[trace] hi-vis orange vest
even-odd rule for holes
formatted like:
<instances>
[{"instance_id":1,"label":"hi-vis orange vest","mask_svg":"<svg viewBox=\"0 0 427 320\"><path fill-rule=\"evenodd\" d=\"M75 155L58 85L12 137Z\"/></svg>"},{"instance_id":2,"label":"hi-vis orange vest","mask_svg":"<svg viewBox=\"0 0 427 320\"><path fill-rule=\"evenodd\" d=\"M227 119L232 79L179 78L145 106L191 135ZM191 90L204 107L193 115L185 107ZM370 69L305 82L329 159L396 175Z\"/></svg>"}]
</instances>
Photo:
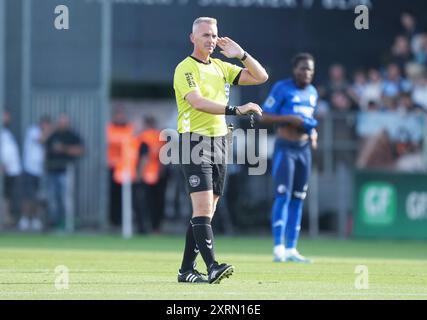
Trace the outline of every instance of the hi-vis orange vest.
<instances>
[{"instance_id":1,"label":"hi-vis orange vest","mask_svg":"<svg viewBox=\"0 0 427 320\"><path fill-rule=\"evenodd\" d=\"M150 185L154 185L159 181L162 165L159 159L159 153L161 148L165 142L160 140L160 131L156 129L147 129L142 132L137 138L138 142L138 152L140 147L144 142L148 147L148 151L147 160L140 173L138 173L141 177L143 182Z\"/></svg>"},{"instance_id":2,"label":"hi-vis orange vest","mask_svg":"<svg viewBox=\"0 0 427 320\"><path fill-rule=\"evenodd\" d=\"M108 163L109 167L113 169L113 178L116 183L122 184L127 181L131 183L136 177L136 165L138 158L138 142L134 135L134 128L132 124L128 124L123 126L119 126L112 123L107 126Z\"/></svg>"},{"instance_id":3,"label":"hi-vis orange vest","mask_svg":"<svg viewBox=\"0 0 427 320\"><path fill-rule=\"evenodd\" d=\"M134 128L132 124L128 124L120 126L113 123L109 123L107 127L107 155L108 167L114 169L121 160L123 156L123 146L124 142L129 140L133 136Z\"/></svg>"},{"instance_id":4,"label":"hi-vis orange vest","mask_svg":"<svg viewBox=\"0 0 427 320\"><path fill-rule=\"evenodd\" d=\"M137 138L132 135L122 142L122 156L120 160L117 164L114 170L114 179L117 183L122 184L126 182L131 183L135 181L136 177L136 171L138 159L139 142Z\"/></svg>"}]
</instances>

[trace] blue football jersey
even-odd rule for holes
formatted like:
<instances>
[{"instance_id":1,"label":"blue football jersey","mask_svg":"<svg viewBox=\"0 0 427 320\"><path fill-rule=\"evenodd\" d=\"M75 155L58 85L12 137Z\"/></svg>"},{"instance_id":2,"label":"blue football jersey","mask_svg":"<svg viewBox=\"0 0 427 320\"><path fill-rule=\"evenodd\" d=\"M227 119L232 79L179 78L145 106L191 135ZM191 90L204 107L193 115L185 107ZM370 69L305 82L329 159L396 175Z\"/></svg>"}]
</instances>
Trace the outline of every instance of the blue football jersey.
<instances>
[{"instance_id":1,"label":"blue football jersey","mask_svg":"<svg viewBox=\"0 0 427 320\"><path fill-rule=\"evenodd\" d=\"M317 91L313 85L309 85L303 89L297 87L295 81L292 79L280 80L275 84L266 100L262 106L263 112L268 114L285 115L301 115L307 117L312 118L317 104L318 96Z\"/></svg>"}]
</instances>

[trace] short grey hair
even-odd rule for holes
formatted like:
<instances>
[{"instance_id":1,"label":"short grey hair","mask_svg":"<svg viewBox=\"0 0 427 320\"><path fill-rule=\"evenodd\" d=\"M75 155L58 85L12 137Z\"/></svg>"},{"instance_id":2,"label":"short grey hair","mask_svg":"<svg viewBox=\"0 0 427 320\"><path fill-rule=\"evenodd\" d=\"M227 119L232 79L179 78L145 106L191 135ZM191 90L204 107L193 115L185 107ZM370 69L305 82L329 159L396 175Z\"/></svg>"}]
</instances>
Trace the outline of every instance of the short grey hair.
<instances>
[{"instance_id":1,"label":"short grey hair","mask_svg":"<svg viewBox=\"0 0 427 320\"><path fill-rule=\"evenodd\" d=\"M217 25L217 20L215 18L207 17L200 17L196 19L195 20L193 23L192 29L193 33L197 25L202 24L200 23L205 23Z\"/></svg>"}]
</instances>

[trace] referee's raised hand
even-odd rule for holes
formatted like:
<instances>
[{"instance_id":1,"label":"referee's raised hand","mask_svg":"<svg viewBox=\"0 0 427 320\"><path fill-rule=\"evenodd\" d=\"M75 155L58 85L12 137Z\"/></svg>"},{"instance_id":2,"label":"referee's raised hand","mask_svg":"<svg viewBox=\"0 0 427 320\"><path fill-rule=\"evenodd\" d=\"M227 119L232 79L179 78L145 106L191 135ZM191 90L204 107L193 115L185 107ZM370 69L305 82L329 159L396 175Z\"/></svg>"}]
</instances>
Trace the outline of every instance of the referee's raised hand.
<instances>
[{"instance_id":1,"label":"referee's raised hand","mask_svg":"<svg viewBox=\"0 0 427 320\"><path fill-rule=\"evenodd\" d=\"M227 37L220 37L219 39L218 37L217 45L222 49L221 53L228 58L236 58L241 59L243 56L245 52L238 44L231 39Z\"/></svg>"},{"instance_id":2,"label":"referee's raised hand","mask_svg":"<svg viewBox=\"0 0 427 320\"><path fill-rule=\"evenodd\" d=\"M254 113L260 116L262 116L262 110L259 105L251 102L248 103L243 105L236 108L236 114L239 115L243 115L250 114Z\"/></svg>"}]
</instances>

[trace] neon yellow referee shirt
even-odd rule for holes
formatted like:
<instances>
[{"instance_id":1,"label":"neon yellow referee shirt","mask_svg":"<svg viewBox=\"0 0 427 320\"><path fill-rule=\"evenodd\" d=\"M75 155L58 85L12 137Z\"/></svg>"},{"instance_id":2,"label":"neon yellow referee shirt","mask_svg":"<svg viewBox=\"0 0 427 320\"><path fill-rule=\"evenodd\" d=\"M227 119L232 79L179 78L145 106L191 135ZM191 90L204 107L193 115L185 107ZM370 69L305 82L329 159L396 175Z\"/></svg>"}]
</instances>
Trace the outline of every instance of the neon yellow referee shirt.
<instances>
[{"instance_id":1,"label":"neon yellow referee shirt","mask_svg":"<svg viewBox=\"0 0 427 320\"><path fill-rule=\"evenodd\" d=\"M242 68L238 66L217 59L211 58L209 63L205 63L193 57L189 56L176 66L174 77L174 87L178 111L178 133L190 132L212 137L227 135L227 128L225 119L225 115L215 115L196 110L185 100L185 96L192 91L199 91L202 97L226 105L228 104L230 88L231 85L237 85Z\"/></svg>"}]
</instances>

